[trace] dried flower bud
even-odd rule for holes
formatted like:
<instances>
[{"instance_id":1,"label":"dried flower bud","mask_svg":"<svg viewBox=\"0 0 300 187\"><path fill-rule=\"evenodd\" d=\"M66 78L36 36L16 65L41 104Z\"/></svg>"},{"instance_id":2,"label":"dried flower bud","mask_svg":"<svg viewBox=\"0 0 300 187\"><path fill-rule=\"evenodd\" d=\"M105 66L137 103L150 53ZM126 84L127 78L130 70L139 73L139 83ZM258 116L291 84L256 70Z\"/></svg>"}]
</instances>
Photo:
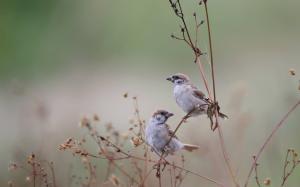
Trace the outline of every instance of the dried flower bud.
<instances>
[{"instance_id":1,"label":"dried flower bud","mask_svg":"<svg viewBox=\"0 0 300 187\"><path fill-rule=\"evenodd\" d=\"M106 126L106 130L109 131L113 129L113 127L112 123L107 123Z\"/></svg>"},{"instance_id":2,"label":"dried flower bud","mask_svg":"<svg viewBox=\"0 0 300 187\"><path fill-rule=\"evenodd\" d=\"M123 133L120 135L125 139L123 140L127 140L129 136L129 133L127 132Z\"/></svg>"},{"instance_id":3,"label":"dried flower bud","mask_svg":"<svg viewBox=\"0 0 300 187\"><path fill-rule=\"evenodd\" d=\"M269 186L271 183L271 179L270 178L266 178L264 181L264 185Z\"/></svg>"},{"instance_id":4,"label":"dried flower bud","mask_svg":"<svg viewBox=\"0 0 300 187\"><path fill-rule=\"evenodd\" d=\"M113 174L112 174L109 179L111 183L115 186L119 186L120 184L119 179Z\"/></svg>"},{"instance_id":5,"label":"dried flower bud","mask_svg":"<svg viewBox=\"0 0 300 187\"><path fill-rule=\"evenodd\" d=\"M296 157L298 156L298 153L296 152L295 151L293 156Z\"/></svg>"},{"instance_id":6,"label":"dried flower bud","mask_svg":"<svg viewBox=\"0 0 300 187\"><path fill-rule=\"evenodd\" d=\"M100 121L100 119L98 115L96 114L93 115L93 120L96 121Z\"/></svg>"},{"instance_id":7,"label":"dried flower bud","mask_svg":"<svg viewBox=\"0 0 300 187\"><path fill-rule=\"evenodd\" d=\"M289 73L291 76L295 76L296 75L296 71L295 70L291 68L290 70L289 68Z\"/></svg>"},{"instance_id":8,"label":"dried flower bud","mask_svg":"<svg viewBox=\"0 0 300 187\"><path fill-rule=\"evenodd\" d=\"M30 180L32 179L28 176L24 179L28 182L32 181Z\"/></svg>"},{"instance_id":9,"label":"dried flower bud","mask_svg":"<svg viewBox=\"0 0 300 187\"><path fill-rule=\"evenodd\" d=\"M90 125L90 121L87 117L83 117L80 121L80 127L89 127Z\"/></svg>"},{"instance_id":10,"label":"dried flower bud","mask_svg":"<svg viewBox=\"0 0 300 187\"><path fill-rule=\"evenodd\" d=\"M27 157L27 163L30 164L34 162L35 156L33 153L31 155Z\"/></svg>"},{"instance_id":11,"label":"dried flower bud","mask_svg":"<svg viewBox=\"0 0 300 187\"><path fill-rule=\"evenodd\" d=\"M123 97L126 98L128 97L128 93L127 92L123 94Z\"/></svg>"},{"instance_id":12,"label":"dried flower bud","mask_svg":"<svg viewBox=\"0 0 300 187\"><path fill-rule=\"evenodd\" d=\"M19 166L15 163L10 163L8 167L8 170L11 171L15 171L18 167Z\"/></svg>"},{"instance_id":13,"label":"dried flower bud","mask_svg":"<svg viewBox=\"0 0 300 187\"><path fill-rule=\"evenodd\" d=\"M112 136L119 137L120 135L121 134L117 131L114 131L112 134L114 135Z\"/></svg>"},{"instance_id":14,"label":"dried flower bud","mask_svg":"<svg viewBox=\"0 0 300 187\"><path fill-rule=\"evenodd\" d=\"M13 182L12 181L8 181L7 185L8 183L8 187L13 187Z\"/></svg>"},{"instance_id":15,"label":"dried flower bud","mask_svg":"<svg viewBox=\"0 0 300 187\"><path fill-rule=\"evenodd\" d=\"M141 139L137 137L132 137L131 139L131 143L136 147L142 144L143 143Z\"/></svg>"},{"instance_id":16,"label":"dried flower bud","mask_svg":"<svg viewBox=\"0 0 300 187\"><path fill-rule=\"evenodd\" d=\"M87 163L88 161L89 160L85 157L82 157L81 159L82 163Z\"/></svg>"}]
</instances>

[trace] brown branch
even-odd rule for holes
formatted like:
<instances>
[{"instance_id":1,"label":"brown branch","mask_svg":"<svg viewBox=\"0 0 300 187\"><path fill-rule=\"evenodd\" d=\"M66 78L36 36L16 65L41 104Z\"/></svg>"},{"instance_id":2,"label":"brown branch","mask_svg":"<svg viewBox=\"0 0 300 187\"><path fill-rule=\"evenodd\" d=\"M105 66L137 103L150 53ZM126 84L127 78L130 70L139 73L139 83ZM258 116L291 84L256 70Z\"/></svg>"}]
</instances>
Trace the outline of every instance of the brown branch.
<instances>
[{"instance_id":1,"label":"brown branch","mask_svg":"<svg viewBox=\"0 0 300 187\"><path fill-rule=\"evenodd\" d=\"M281 187L283 187L286 182L288 178L293 172L297 165L300 163L297 157L299 155L292 149L288 149L285 159L284 170L282 180ZM292 166L288 172L287 170L288 166L292 161ZM288 160L290 154L292 156L292 160Z\"/></svg>"},{"instance_id":2,"label":"brown branch","mask_svg":"<svg viewBox=\"0 0 300 187\"><path fill-rule=\"evenodd\" d=\"M255 162L254 162L253 162L247 177L245 182L244 187L247 187L252 173L255 166L255 164L268 144L271 140L275 134L280 128L284 123L290 115L300 104L300 100L298 101L297 101L283 117L277 124L274 128L271 133L267 138L255 156Z\"/></svg>"},{"instance_id":3,"label":"brown branch","mask_svg":"<svg viewBox=\"0 0 300 187\"><path fill-rule=\"evenodd\" d=\"M162 164L159 162L162 160L157 161L149 159L147 159L135 156L127 153L116 145L111 142L108 139L107 141L113 146L118 148L119 152L120 153L124 154L126 156L125 158L129 159L129 158L138 160L143 161L152 162L150 163L155 163L155 165L160 164L158 165ZM165 164L173 167L176 168L183 170L189 173L202 178L218 185L219 186L225 186L223 185L217 181L205 176L199 174L190 170L184 169L183 167L175 165L176 164L170 164L169 162L165 162ZM98 158L95 155L92 155L96 157L93 158ZM89 153L88 156L91 156Z\"/></svg>"},{"instance_id":4,"label":"brown branch","mask_svg":"<svg viewBox=\"0 0 300 187\"><path fill-rule=\"evenodd\" d=\"M216 90L215 81L214 62L213 58L212 41L210 24L208 11L207 0L202 1L204 2L205 13L207 25L208 36L209 40L210 56L211 74L213 86L213 99L210 94L210 99L213 100L217 105ZM218 115L219 113L217 109L214 110L216 123L215 128L218 128L218 134L221 147L223 155L224 158L231 177L236 187L237 186L238 187L239 185L237 181L231 165L229 156L225 146L225 143L222 130L220 126L219 127ZM218 109L218 104L217 107Z\"/></svg>"},{"instance_id":5,"label":"brown branch","mask_svg":"<svg viewBox=\"0 0 300 187\"><path fill-rule=\"evenodd\" d=\"M208 36L210 52L210 61L211 69L211 73L213 88L213 101L215 102L217 101L216 94L215 78L214 65L213 54L212 45L212 41L210 25L209 16L208 11L207 0L202 1L204 2L205 13L207 25Z\"/></svg>"},{"instance_id":6,"label":"brown branch","mask_svg":"<svg viewBox=\"0 0 300 187\"><path fill-rule=\"evenodd\" d=\"M261 187L258 176L258 171L257 166L258 168L258 164L259 163L255 162L255 157L253 157L255 164L255 177L256 183L258 187Z\"/></svg>"},{"instance_id":7,"label":"brown branch","mask_svg":"<svg viewBox=\"0 0 300 187\"><path fill-rule=\"evenodd\" d=\"M200 60L200 55L202 54L199 48L197 48L197 44L194 44L192 40L185 20L180 0L176 1L179 7L179 10L176 9L176 4L173 4L171 0L170 2L176 14L181 20L183 24L189 40L190 46L194 53L196 57L195 61L197 64L199 68L201 75L201 77L204 82L209 98L217 104L216 97L215 78L214 65L212 47L212 41L210 25L208 13L207 2L206 0L204 1L205 11L207 26L209 37L210 56L211 64L210 62L211 68L211 74L213 82L213 97L212 97L208 84L208 82L205 75L202 64ZM218 129L218 133L222 151L223 155L231 177L236 186L239 186L237 182L234 174L233 171L228 154L226 149L222 131L220 127ZM216 122L215 128L212 127L213 130L219 126L218 117L218 112L216 109L214 113L215 114ZM198 25L195 17L196 27L196 32L197 34L198 29ZM197 41L197 39L198 35L196 34L196 38L195 41ZM195 13L194 16L196 16Z\"/></svg>"},{"instance_id":8,"label":"brown branch","mask_svg":"<svg viewBox=\"0 0 300 187\"><path fill-rule=\"evenodd\" d=\"M51 172L52 178L53 187L56 187L57 186L56 181L55 173L54 168L54 163L52 162L48 162L47 160L46 164L47 163L49 167Z\"/></svg>"}]
</instances>

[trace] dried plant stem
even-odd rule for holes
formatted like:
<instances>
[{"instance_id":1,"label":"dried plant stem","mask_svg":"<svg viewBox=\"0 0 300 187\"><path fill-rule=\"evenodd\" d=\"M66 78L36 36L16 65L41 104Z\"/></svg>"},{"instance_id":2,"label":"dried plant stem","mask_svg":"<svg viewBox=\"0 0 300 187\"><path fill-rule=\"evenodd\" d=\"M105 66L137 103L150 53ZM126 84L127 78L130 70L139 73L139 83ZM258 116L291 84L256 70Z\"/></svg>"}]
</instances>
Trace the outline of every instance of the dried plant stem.
<instances>
[{"instance_id":1,"label":"dried plant stem","mask_svg":"<svg viewBox=\"0 0 300 187\"><path fill-rule=\"evenodd\" d=\"M258 168L258 164L259 163L255 162L255 176L256 183L258 187L261 187L258 176L258 171L257 166ZM254 161L255 161L255 157L253 157Z\"/></svg>"},{"instance_id":2,"label":"dried plant stem","mask_svg":"<svg viewBox=\"0 0 300 187\"><path fill-rule=\"evenodd\" d=\"M212 96L209 88L207 78L206 80L205 72L203 68L203 66L201 62L200 57L197 57L196 59L196 63L198 66L199 70L201 74L201 77L203 81L207 91L209 98L212 98Z\"/></svg>"},{"instance_id":3,"label":"dried plant stem","mask_svg":"<svg viewBox=\"0 0 300 187\"><path fill-rule=\"evenodd\" d=\"M37 173L35 165L35 163L34 161L32 165L33 179L33 187L36 187L36 177Z\"/></svg>"},{"instance_id":4,"label":"dried plant stem","mask_svg":"<svg viewBox=\"0 0 300 187\"><path fill-rule=\"evenodd\" d=\"M50 169L52 177L52 181L53 185L52 183L53 187L57 187L55 173L54 168L53 164L54 166L53 162L47 162L48 165Z\"/></svg>"},{"instance_id":5,"label":"dried plant stem","mask_svg":"<svg viewBox=\"0 0 300 187\"><path fill-rule=\"evenodd\" d=\"M204 0L205 15L206 17L207 27L209 43L210 53L209 51L210 57L211 75L212 79L213 89L213 99L208 88L208 86L205 87L207 87L207 91L209 95L209 98L214 101L215 104L217 102L216 93L215 79L214 64L213 56L212 43L211 31L209 17L208 11L207 0ZM222 151L223 155L225 161L231 177L233 182L234 182L235 186L239 186L238 182L237 181L231 165L230 160L228 153L226 149L225 143L222 130L220 125L219 124L218 116L218 112L219 111L215 110L215 114L216 126L218 130L218 135ZM207 84L207 80L205 78L203 71L202 65L200 61L196 63L198 64L198 65L205 84Z\"/></svg>"},{"instance_id":6,"label":"dried plant stem","mask_svg":"<svg viewBox=\"0 0 300 187\"><path fill-rule=\"evenodd\" d=\"M108 140L106 139L107 142L114 147L118 149L118 152L123 154L125 155L124 159L129 159L129 158L142 161L145 161L157 164L161 164L161 160L157 161L149 159L149 160L137 156L131 155L114 144ZM175 168L180 169L194 175L211 182L214 183L219 186L224 186L224 185L217 181L206 176L202 175L199 174L190 170L185 169L182 167L174 164L168 163L170 162L165 162L165 164L171 166ZM90 156L94 158L102 158L104 157L99 157L95 155L89 154L86 156ZM111 158L109 157L108 159L115 161L116 159Z\"/></svg>"},{"instance_id":7,"label":"dried plant stem","mask_svg":"<svg viewBox=\"0 0 300 187\"><path fill-rule=\"evenodd\" d=\"M244 187L247 187L249 182L249 180L255 167L255 164L259 158L266 147L267 145L271 140L274 135L278 130L284 123L286 120L290 115L300 104L300 100L298 101L297 101L283 117L277 124L274 128L271 133L267 138L261 147L258 152L255 156L255 158L254 162L253 162L247 177L245 182Z\"/></svg>"},{"instance_id":8,"label":"dried plant stem","mask_svg":"<svg viewBox=\"0 0 300 187\"><path fill-rule=\"evenodd\" d=\"M220 144L222 151L223 156L226 164L229 171L229 173L236 187L240 186L239 185L236 179L234 172L230 163L230 159L226 149L225 143L222 130L220 125L218 125L218 113L219 112L215 111L216 118L216 122L218 129L217 127L218 132L218 136L219 138Z\"/></svg>"},{"instance_id":9,"label":"dried plant stem","mask_svg":"<svg viewBox=\"0 0 300 187\"><path fill-rule=\"evenodd\" d=\"M158 178L159 183L159 187L162 187L161 178L161 174Z\"/></svg>"},{"instance_id":10,"label":"dried plant stem","mask_svg":"<svg viewBox=\"0 0 300 187\"><path fill-rule=\"evenodd\" d=\"M208 37L209 43L210 53L209 51L210 57L211 73L212 78L213 90L213 101L217 102L216 93L215 78L214 65L213 54L212 45L212 41L210 25L209 17L208 13L207 0L204 0L204 4L206 20L207 24Z\"/></svg>"},{"instance_id":11,"label":"dried plant stem","mask_svg":"<svg viewBox=\"0 0 300 187\"><path fill-rule=\"evenodd\" d=\"M179 166L172 164L169 163L168 165L169 165L176 168L180 169L186 172L194 175L206 180L211 182L221 187L224 187L224 185L217 181L205 176L199 174L195 172L191 171Z\"/></svg>"},{"instance_id":12,"label":"dried plant stem","mask_svg":"<svg viewBox=\"0 0 300 187\"><path fill-rule=\"evenodd\" d=\"M293 172L295 170L296 166L300 164L300 161L298 159L298 153L296 153L294 149L288 149L287 152L284 163L284 167L282 179L281 187L283 187L288 178ZM289 164L293 165L291 166L289 170L288 168ZM289 159L289 155L290 156L292 157L290 161Z\"/></svg>"}]
</instances>

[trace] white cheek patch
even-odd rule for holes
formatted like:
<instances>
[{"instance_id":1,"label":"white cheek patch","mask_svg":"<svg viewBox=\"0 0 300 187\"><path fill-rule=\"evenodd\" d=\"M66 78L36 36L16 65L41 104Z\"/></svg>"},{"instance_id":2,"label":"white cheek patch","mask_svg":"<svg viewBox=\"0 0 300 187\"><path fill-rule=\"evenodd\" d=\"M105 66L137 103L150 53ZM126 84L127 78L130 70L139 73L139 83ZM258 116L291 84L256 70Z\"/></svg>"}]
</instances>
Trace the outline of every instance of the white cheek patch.
<instances>
[{"instance_id":1,"label":"white cheek patch","mask_svg":"<svg viewBox=\"0 0 300 187\"><path fill-rule=\"evenodd\" d=\"M158 122L163 122L164 120L164 116L160 115L158 115L157 114L156 119Z\"/></svg>"}]
</instances>

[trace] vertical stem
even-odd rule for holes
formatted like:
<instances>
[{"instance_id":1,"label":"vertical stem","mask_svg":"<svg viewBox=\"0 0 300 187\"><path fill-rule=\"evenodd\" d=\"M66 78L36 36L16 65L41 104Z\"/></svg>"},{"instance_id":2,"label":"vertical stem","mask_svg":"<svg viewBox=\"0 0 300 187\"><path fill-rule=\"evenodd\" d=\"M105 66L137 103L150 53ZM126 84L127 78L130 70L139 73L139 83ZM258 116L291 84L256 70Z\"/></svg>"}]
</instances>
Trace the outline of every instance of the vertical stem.
<instances>
[{"instance_id":1,"label":"vertical stem","mask_svg":"<svg viewBox=\"0 0 300 187\"><path fill-rule=\"evenodd\" d=\"M33 187L37 186L36 185L36 171L35 164L34 162L32 168L33 166Z\"/></svg>"},{"instance_id":2,"label":"vertical stem","mask_svg":"<svg viewBox=\"0 0 300 187\"><path fill-rule=\"evenodd\" d=\"M162 184L161 184L161 175L158 177L158 180L159 180L159 187L162 187ZM160 168L159 168L160 169ZM161 174L161 173L160 174Z\"/></svg>"},{"instance_id":3,"label":"vertical stem","mask_svg":"<svg viewBox=\"0 0 300 187\"><path fill-rule=\"evenodd\" d=\"M54 167L53 165L54 165L52 161L51 163L47 163L50 165L51 175L52 175L53 187L56 187L56 185L57 187L55 174Z\"/></svg>"},{"instance_id":4,"label":"vertical stem","mask_svg":"<svg viewBox=\"0 0 300 187\"><path fill-rule=\"evenodd\" d=\"M210 25L209 17L208 15L207 0L204 0L205 13L206 17L207 24L208 36L209 41L210 55L211 72L212 74L213 91L213 94L214 98L213 99L215 103L217 99L216 100L216 95L215 80L214 65L213 54L212 45L212 41Z\"/></svg>"},{"instance_id":5,"label":"vertical stem","mask_svg":"<svg viewBox=\"0 0 300 187\"><path fill-rule=\"evenodd\" d=\"M198 58L197 56L196 61L196 62L199 68L200 74L201 72L201 77L205 85L209 98L212 98L210 90L208 86L208 82L205 75L203 67L199 56Z\"/></svg>"},{"instance_id":6,"label":"vertical stem","mask_svg":"<svg viewBox=\"0 0 300 187\"><path fill-rule=\"evenodd\" d=\"M216 95L215 76L214 67L213 53L212 46L212 41L210 24L209 17L208 13L207 0L204 0L205 14L206 18L208 35L210 52L210 58L211 72L213 87L213 101L216 103L217 100ZM216 109L215 111L216 125L218 128L218 133L221 147L223 155L231 177L233 182L234 182L235 186L239 186L238 184L231 165L230 162L229 156L225 146L225 144L222 130L221 127L217 124L219 124L218 117L218 112Z\"/></svg>"},{"instance_id":7,"label":"vertical stem","mask_svg":"<svg viewBox=\"0 0 300 187\"><path fill-rule=\"evenodd\" d=\"M217 124L219 124L218 119L218 113L219 112L215 111L216 121L217 127L218 125L217 131L218 129L218 135L222 151L223 156L228 169L230 175L232 179L232 180L236 187L240 186L239 185L237 181L233 170L231 165L230 160L228 153L226 149L225 143L222 130L221 128L222 127Z\"/></svg>"}]
</instances>

